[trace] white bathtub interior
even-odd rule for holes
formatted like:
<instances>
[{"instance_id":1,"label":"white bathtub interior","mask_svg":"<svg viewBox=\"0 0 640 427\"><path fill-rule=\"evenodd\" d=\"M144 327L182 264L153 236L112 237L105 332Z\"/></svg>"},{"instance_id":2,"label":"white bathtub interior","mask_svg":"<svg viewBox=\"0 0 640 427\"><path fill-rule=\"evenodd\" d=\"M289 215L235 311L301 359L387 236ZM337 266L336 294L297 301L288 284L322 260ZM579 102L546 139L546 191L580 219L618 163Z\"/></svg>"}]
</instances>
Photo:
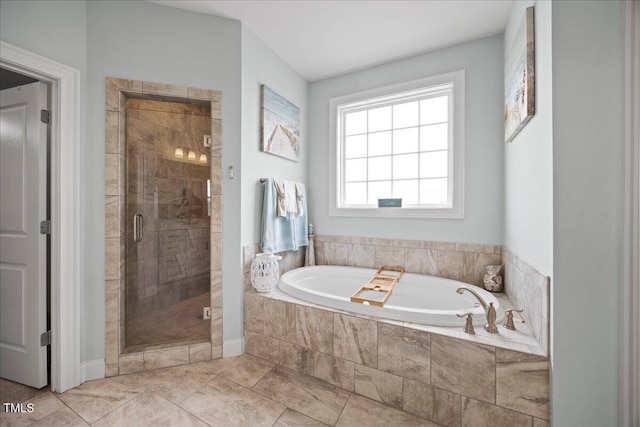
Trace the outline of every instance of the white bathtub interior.
<instances>
[{"instance_id":1,"label":"white bathtub interior","mask_svg":"<svg viewBox=\"0 0 640 427\"><path fill-rule=\"evenodd\" d=\"M493 303L497 316L496 322L501 322L504 317L504 307L495 295L478 287L457 281L438 277L409 273L405 273L394 288L388 302L382 307L352 302L350 296L373 277L378 270L356 267L334 266L314 266L299 268L286 273L281 277L278 287L286 293L302 300L328 307L382 318L435 326L462 326L465 320L456 315L473 312L473 324L480 327L486 323L486 316L477 299L469 292L459 294L455 291L462 286L469 287L481 295L487 304Z\"/></svg>"}]
</instances>

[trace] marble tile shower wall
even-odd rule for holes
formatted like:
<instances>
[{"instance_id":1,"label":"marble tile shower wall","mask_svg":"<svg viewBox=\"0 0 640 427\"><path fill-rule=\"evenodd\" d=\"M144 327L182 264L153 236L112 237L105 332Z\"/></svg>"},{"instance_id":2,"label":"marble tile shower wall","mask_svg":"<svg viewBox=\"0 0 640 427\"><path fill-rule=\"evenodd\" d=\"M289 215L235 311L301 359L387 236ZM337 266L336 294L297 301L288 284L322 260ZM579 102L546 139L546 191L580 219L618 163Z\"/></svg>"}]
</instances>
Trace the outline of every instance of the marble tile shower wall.
<instances>
[{"instance_id":1,"label":"marble tile shower wall","mask_svg":"<svg viewBox=\"0 0 640 427\"><path fill-rule=\"evenodd\" d=\"M222 143L222 95L220 91L109 77L105 80L105 360L107 377L150 369L195 362L222 356L222 282L221 259L222 224L221 212L222 194L222 172L221 165ZM157 100L189 104L206 105L210 108L209 126L212 140L209 159L211 171L212 194L209 241L210 299L212 314L210 329L210 342L185 345L153 348L135 353L125 354L125 302L126 296L125 275L127 234L124 220L126 213L125 193L126 185L126 102L132 99ZM203 236L199 235L193 241Z\"/></svg>"},{"instance_id":2,"label":"marble tile shower wall","mask_svg":"<svg viewBox=\"0 0 640 427\"><path fill-rule=\"evenodd\" d=\"M401 326L393 322L375 320L310 306L278 300L256 292L245 292L244 318L245 322L245 348L247 353L320 379L337 386L445 426L491 425L496 426L549 426L549 358L464 341Z\"/></svg>"},{"instance_id":3,"label":"marble tile shower wall","mask_svg":"<svg viewBox=\"0 0 640 427\"><path fill-rule=\"evenodd\" d=\"M526 322L528 322L535 338L548 354L549 350L550 320L550 277L543 274L520 258L514 252L503 246L504 280L504 292L513 304L524 309L522 314Z\"/></svg>"},{"instance_id":4,"label":"marble tile shower wall","mask_svg":"<svg viewBox=\"0 0 640 427\"><path fill-rule=\"evenodd\" d=\"M145 219L143 240L138 243L133 240L133 227L127 227L126 255L127 293L127 319L131 319L205 293L209 292L209 220L207 204L207 180L210 176L208 152L206 164L199 162L199 156L203 151L203 136L211 133L211 124L209 106L132 98L126 102L126 133L127 145L126 168L127 197L126 218L132 218L135 213L142 213ZM176 147L183 148L185 157L181 159L174 156ZM185 154L191 151L196 152L196 160L189 160Z\"/></svg>"},{"instance_id":5,"label":"marble tile shower wall","mask_svg":"<svg viewBox=\"0 0 640 427\"><path fill-rule=\"evenodd\" d=\"M498 245L481 245L461 243L438 242L339 236L329 236L317 235L315 239L315 248L316 264L321 265L336 265L377 268L383 265L392 265L404 267L406 272L423 274L447 278L461 281L482 287L482 280L485 273L484 268L488 265L501 263L502 257L502 247Z\"/></svg>"}]
</instances>

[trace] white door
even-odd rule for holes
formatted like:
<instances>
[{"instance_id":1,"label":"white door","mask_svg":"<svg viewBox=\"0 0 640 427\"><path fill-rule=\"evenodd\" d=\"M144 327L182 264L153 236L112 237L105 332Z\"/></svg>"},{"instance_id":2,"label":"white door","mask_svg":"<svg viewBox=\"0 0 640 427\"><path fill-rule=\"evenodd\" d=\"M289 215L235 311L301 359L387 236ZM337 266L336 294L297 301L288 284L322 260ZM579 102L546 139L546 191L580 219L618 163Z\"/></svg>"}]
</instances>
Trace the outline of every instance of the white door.
<instances>
[{"instance_id":1,"label":"white door","mask_svg":"<svg viewBox=\"0 0 640 427\"><path fill-rule=\"evenodd\" d=\"M46 85L38 82L0 91L0 320L0 377L38 388L47 385L47 347L40 345L40 336L46 329L46 235L40 234L40 222L46 218L47 189L47 125L41 122L41 110L46 108Z\"/></svg>"}]
</instances>

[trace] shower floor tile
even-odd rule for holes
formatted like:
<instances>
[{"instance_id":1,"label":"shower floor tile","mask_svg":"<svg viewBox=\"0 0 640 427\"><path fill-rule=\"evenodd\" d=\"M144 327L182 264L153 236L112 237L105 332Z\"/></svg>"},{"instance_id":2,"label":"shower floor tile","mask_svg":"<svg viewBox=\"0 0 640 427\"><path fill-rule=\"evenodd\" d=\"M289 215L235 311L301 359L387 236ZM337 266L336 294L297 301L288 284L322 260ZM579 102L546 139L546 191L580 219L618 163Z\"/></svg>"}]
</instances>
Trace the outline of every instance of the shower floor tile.
<instances>
[{"instance_id":1,"label":"shower floor tile","mask_svg":"<svg viewBox=\"0 0 640 427\"><path fill-rule=\"evenodd\" d=\"M209 292L169 306L163 309L130 319L128 319L126 327L126 343L128 349L144 346L187 341L209 340L210 320L203 320L203 307L209 306Z\"/></svg>"},{"instance_id":2,"label":"shower floor tile","mask_svg":"<svg viewBox=\"0 0 640 427\"><path fill-rule=\"evenodd\" d=\"M0 426L54 426L58 425L81 426L228 426L242 425L251 426L318 426L325 425L348 426L438 426L399 410L354 394L314 378L276 366L264 360L246 354L240 356L90 381L62 394L44 392L16 403L33 403L33 413L0 413Z\"/></svg>"}]
</instances>

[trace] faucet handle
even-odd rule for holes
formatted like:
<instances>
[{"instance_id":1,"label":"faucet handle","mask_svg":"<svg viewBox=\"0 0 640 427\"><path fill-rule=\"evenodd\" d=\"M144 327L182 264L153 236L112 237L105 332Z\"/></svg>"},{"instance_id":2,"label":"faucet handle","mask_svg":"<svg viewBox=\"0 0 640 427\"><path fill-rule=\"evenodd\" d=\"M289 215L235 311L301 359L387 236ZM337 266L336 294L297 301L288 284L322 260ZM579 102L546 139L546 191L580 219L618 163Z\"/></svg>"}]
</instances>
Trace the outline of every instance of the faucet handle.
<instances>
[{"instance_id":1,"label":"faucet handle","mask_svg":"<svg viewBox=\"0 0 640 427\"><path fill-rule=\"evenodd\" d=\"M466 321L465 326L463 329L464 332L470 334L475 334L474 325L473 327L472 319L473 313L469 312L465 313L459 314L457 314L457 317L461 318L466 316Z\"/></svg>"},{"instance_id":2,"label":"faucet handle","mask_svg":"<svg viewBox=\"0 0 640 427\"><path fill-rule=\"evenodd\" d=\"M506 317L505 321L503 325L506 329L515 330L516 330L515 325L513 321L513 312L519 312L517 313L523 312L523 308L515 309L517 308L510 308L506 310L505 309Z\"/></svg>"}]
</instances>

